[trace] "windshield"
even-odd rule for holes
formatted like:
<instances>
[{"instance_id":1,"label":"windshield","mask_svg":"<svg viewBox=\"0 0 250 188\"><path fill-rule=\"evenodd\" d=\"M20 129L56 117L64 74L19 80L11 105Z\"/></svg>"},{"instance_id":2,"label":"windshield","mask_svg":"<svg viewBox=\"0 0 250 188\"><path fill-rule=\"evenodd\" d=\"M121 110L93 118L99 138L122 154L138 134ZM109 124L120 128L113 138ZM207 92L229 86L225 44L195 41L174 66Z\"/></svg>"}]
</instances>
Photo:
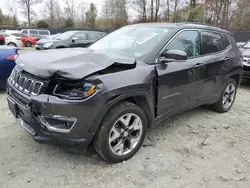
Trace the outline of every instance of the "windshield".
<instances>
[{"instance_id":1,"label":"windshield","mask_svg":"<svg viewBox=\"0 0 250 188\"><path fill-rule=\"evenodd\" d=\"M73 34L74 36L75 32L71 31L70 31L68 32L63 33L55 38L55 39L62 40L67 40L71 38Z\"/></svg>"},{"instance_id":2,"label":"windshield","mask_svg":"<svg viewBox=\"0 0 250 188\"><path fill-rule=\"evenodd\" d=\"M62 34L60 33L57 34L48 36L47 37L48 39L52 39L57 38Z\"/></svg>"},{"instance_id":3,"label":"windshield","mask_svg":"<svg viewBox=\"0 0 250 188\"><path fill-rule=\"evenodd\" d=\"M129 56L134 58L143 56L150 52L157 44L163 40L168 31L168 29L162 27L140 26L126 26L106 36L99 40L95 43L90 46L89 48L93 50L101 50L111 52L118 53Z\"/></svg>"},{"instance_id":4,"label":"windshield","mask_svg":"<svg viewBox=\"0 0 250 188\"><path fill-rule=\"evenodd\" d=\"M250 41L248 41L243 47L243 48L250 49Z\"/></svg>"}]
</instances>

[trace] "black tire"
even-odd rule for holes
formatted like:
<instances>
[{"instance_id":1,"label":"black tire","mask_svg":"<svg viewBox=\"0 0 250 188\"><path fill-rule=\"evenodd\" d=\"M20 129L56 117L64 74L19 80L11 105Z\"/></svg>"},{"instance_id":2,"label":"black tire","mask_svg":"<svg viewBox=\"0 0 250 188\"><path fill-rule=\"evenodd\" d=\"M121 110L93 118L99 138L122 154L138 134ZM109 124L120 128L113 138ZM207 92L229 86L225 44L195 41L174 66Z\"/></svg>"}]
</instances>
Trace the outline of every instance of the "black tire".
<instances>
[{"instance_id":1,"label":"black tire","mask_svg":"<svg viewBox=\"0 0 250 188\"><path fill-rule=\"evenodd\" d=\"M28 41L26 42L25 43L25 47L32 47L32 43Z\"/></svg>"},{"instance_id":2,"label":"black tire","mask_svg":"<svg viewBox=\"0 0 250 188\"><path fill-rule=\"evenodd\" d=\"M237 86L238 88L236 81L234 79L230 78L225 82L225 83L222 88L222 89L219 100L214 104L213 103L212 108L216 111L220 113L224 113L229 111L233 105L234 103L237 92ZM225 108L222 103L223 103L223 98L226 88L231 84L233 84L235 88L235 92L231 105L229 107Z\"/></svg>"},{"instance_id":3,"label":"black tire","mask_svg":"<svg viewBox=\"0 0 250 188\"><path fill-rule=\"evenodd\" d=\"M8 46L12 46L17 47L17 45L15 43L11 42L6 45Z\"/></svg>"},{"instance_id":4,"label":"black tire","mask_svg":"<svg viewBox=\"0 0 250 188\"><path fill-rule=\"evenodd\" d=\"M118 163L129 159L138 151L142 144L145 138L147 130L148 125L147 118L143 110L138 106L132 103L128 102L123 102L118 104L111 108L104 118L92 142L92 144L97 153L105 160L110 163ZM128 113L133 113L137 115L141 120L142 122L142 133L137 145L132 149L130 153L122 155L117 155L112 152L109 146L109 138L112 127L119 118Z\"/></svg>"}]
</instances>

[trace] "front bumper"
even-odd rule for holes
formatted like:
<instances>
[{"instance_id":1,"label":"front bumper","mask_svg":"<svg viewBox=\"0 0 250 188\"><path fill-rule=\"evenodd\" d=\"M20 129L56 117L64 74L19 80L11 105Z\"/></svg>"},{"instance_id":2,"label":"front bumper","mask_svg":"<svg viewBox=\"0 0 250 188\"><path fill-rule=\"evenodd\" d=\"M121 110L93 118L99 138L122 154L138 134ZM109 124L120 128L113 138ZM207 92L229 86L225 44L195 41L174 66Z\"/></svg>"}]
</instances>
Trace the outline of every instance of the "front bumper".
<instances>
[{"instance_id":1,"label":"front bumper","mask_svg":"<svg viewBox=\"0 0 250 188\"><path fill-rule=\"evenodd\" d=\"M243 65L243 78L250 79L250 66Z\"/></svg>"},{"instance_id":2,"label":"front bumper","mask_svg":"<svg viewBox=\"0 0 250 188\"><path fill-rule=\"evenodd\" d=\"M94 95L91 99L79 102L74 102L60 99L56 97L48 95L29 96L22 93L16 89L10 84L8 82L7 93L7 99L10 110L19 123L32 135L34 140L41 143L62 145L67 148L80 148L84 153L87 149L94 135L96 130L92 131L92 126L96 127L96 120L98 112L101 108L102 102L98 101L99 96ZM65 122L71 122L69 128L65 127Z\"/></svg>"},{"instance_id":3,"label":"front bumper","mask_svg":"<svg viewBox=\"0 0 250 188\"><path fill-rule=\"evenodd\" d=\"M35 50L43 50L43 45L36 44L35 46Z\"/></svg>"}]
</instances>

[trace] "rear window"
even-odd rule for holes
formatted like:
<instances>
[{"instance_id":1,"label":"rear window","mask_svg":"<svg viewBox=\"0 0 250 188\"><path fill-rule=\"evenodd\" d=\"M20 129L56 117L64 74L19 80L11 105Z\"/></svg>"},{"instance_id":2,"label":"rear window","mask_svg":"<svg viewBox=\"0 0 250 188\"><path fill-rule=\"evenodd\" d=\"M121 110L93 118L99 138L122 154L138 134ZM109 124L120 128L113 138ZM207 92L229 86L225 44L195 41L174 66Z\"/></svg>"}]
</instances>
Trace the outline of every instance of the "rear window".
<instances>
[{"instance_id":1,"label":"rear window","mask_svg":"<svg viewBox=\"0 0 250 188\"><path fill-rule=\"evenodd\" d=\"M30 35L31 34L33 34L37 35L38 33L38 31L36 30L29 30Z\"/></svg>"},{"instance_id":2,"label":"rear window","mask_svg":"<svg viewBox=\"0 0 250 188\"><path fill-rule=\"evenodd\" d=\"M44 30L40 30L38 31L39 35L49 35L49 32Z\"/></svg>"}]
</instances>

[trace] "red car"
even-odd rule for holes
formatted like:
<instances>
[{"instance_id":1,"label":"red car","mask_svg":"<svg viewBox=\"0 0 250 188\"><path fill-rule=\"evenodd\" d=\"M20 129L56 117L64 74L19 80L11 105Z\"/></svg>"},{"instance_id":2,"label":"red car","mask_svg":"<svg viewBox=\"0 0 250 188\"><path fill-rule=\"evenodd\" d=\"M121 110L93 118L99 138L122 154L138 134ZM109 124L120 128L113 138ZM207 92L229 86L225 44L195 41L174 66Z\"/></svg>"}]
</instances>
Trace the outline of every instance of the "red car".
<instances>
[{"instance_id":1,"label":"red car","mask_svg":"<svg viewBox=\"0 0 250 188\"><path fill-rule=\"evenodd\" d=\"M12 35L21 37L21 40L23 44L23 46L27 47L31 47L31 46L36 44L37 40L37 39L31 36L23 35L25 34L16 33L12 33Z\"/></svg>"},{"instance_id":2,"label":"red car","mask_svg":"<svg viewBox=\"0 0 250 188\"><path fill-rule=\"evenodd\" d=\"M4 45L5 43L5 39L4 35L0 34L0 45Z\"/></svg>"}]
</instances>

